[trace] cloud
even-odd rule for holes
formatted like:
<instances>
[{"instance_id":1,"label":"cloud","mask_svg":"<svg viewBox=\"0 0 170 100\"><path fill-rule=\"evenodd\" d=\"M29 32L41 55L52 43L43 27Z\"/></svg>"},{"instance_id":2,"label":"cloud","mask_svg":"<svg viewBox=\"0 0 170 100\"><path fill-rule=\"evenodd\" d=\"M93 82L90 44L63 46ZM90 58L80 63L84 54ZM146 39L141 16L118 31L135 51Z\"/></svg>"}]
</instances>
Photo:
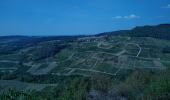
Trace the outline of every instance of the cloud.
<instances>
[{"instance_id":1,"label":"cloud","mask_svg":"<svg viewBox=\"0 0 170 100\"><path fill-rule=\"evenodd\" d=\"M132 15L124 16L116 16L112 18L114 19L136 19L141 17L134 14L130 14Z\"/></svg>"},{"instance_id":2,"label":"cloud","mask_svg":"<svg viewBox=\"0 0 170 100\"><path fill-rule=\"evenodd\" d=\"M169 4L164 8L170 9L170 4Z\"/></svg>"},{"instance_id":3,"label":"cloud","mask_svg":"<svg viewBox=\"0 0 170 100\"><path fill-rule=\"evenodd\" d=\"M112 18L116 19L122 19L124 17L120 16L117 16Z\"/></svg>"},{"instance_id":4,"label":"cloud","mask_svg":"<svg viewBox=\"0 0 170 100\"><path fill-rule=\"evenodd\" d=\"M156 16L156 18L165 18L165 16Z\"/></svg>"},{"instance_id":5,"label":"cloud","mask_svg":"<svg viewBox=\"0 0 170 100\"><path fill-rule=\"evenodd\" d=\"M160 8L163 8L170 9L170 4L167 5Z\"/></svg>"}]
</instances>

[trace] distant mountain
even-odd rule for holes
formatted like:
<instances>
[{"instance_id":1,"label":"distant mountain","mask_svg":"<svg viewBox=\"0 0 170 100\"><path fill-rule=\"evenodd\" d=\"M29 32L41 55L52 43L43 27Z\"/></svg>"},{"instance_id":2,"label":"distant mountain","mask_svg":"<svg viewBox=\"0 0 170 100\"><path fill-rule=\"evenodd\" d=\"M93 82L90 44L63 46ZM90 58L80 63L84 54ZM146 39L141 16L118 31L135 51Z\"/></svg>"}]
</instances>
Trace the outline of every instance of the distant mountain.
<instances>
[{"instance_id":1,"label":"distant mountain","mask_svg":"<svg viewBox=\"0 0 170 100\"><path fill-rule=\"evenodd\" d=\"M24 48L32 47L37 45L38 44L42 42L52 41L55 40L63 42L71 42L75 40L79 37L82 37L80 36L0 36L0 54L10 54L20 50ZM56 45L59 46L56 48L60 48L60 46ZM63 47L65 46L61 46L61 48ZM45 45L44 47L46 47Z\"/></svg>"},{"instance_id":2,"label":"distant mountain","mask_svg":"<svg viewBox=\"0 0 170 100\"><path fill-rule=\"evenodd\" d=\"M170 24L159 24L161 25L153 26L145 26L135 27L134 29L130 30L124 30L109 32L102 33L97 35L97 36L106 35L125 35L133 37L151 37L161 39L165 39L170 40Z\"/></svg>"},{"instance_id":3,"label":"distant mountain","mask_svg":"<svg viewBox=\"0 0 170 100\"><path fill-rule=\"evenodd\" d=\"M13 40L17 39L21 40L28 42L32 41L39 42L52 40L56 40L71 41L76 40L78 38L85 37L102 36L107 35L116 36L120 35L122 36L139 37L150 37L154 38L170 40L170 24L159 24L161 25L149 26L151 25L142 26L138 26L134 28L131 30L121 30L117 31L105 32L94 35L85 35L69 36L0 36L0 41L6 39L4 40L10 39L8 40L15 39Z\"/></svg>"}]
</instances>

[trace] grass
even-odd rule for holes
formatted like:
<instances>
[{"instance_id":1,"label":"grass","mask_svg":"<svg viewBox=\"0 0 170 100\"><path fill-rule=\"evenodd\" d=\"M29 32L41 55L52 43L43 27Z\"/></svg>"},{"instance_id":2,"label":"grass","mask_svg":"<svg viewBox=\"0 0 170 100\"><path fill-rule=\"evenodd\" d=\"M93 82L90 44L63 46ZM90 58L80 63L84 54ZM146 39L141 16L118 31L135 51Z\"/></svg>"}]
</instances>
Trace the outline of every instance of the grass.
<instances>
[{"instance_id":1,"label":"grass","mask_svg":"<svg viewBox=\"0 0 170 100\"><path fill-rule=\"evenodd\" d=\"M72 55L74 52L71 50L66 49L62 50L62 51L55 55L55 59L58 61L63 61L68 59L70 55Z\"/></svg>"},{"instance_id":2,"label":"grass","mask_svg":"<svg viewBox=\"0 0 170 100\"><path fill-rule=\"evenodd\" d=\"M36 84L23 82L10 80L0 80L0 86L5 87L7 87L4 89L10 88L15 89L21 91L33 90L40 91L47 87L48 86L53 86L53 87L58 85L56 84Z\"/></svg>"},{"instance_id":3,"label":"grass","mask_svg":"<svg viewBox=\"0 0 170 100\"><path fill-rule=\"evenodd\" d=\"M42 64L41 64L37 70L43 69L48 67L48 64L46 63Z\"/></svg>"},{"instance_id":4,"label":"grass","mask_svg":"<svg viewBox=\"0 0 170 100\"><path fill-rule=\"evenodd\" d=\"M106 63L98 63L96 66L95 70L98 70L104 72L111 73L115 74L113 73L116 72L118 69L114 67L113 66L113 65Z\"/></svg>"},{"instance_id":5,"label":"grass","mask_svg":"<svg viewBox=\"0 0 170 100\"><path fill-rule=\"evenodd\" d=\"M15 63L5 62L0 62L0 68L16 68L20 67L20 65Z\"/></svg>"}]
</instances>

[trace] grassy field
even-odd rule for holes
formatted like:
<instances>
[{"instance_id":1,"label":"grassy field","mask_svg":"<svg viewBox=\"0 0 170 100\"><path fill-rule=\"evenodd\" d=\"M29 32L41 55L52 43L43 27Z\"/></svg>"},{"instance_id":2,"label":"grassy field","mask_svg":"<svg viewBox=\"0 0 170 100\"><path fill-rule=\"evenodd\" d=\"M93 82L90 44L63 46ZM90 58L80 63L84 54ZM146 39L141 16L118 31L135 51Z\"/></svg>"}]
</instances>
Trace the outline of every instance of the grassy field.
<instances>
[{"instance_id":1,"label":"grassy field","mask_svg":"<svg viewBox=\"0 0 170 100\"><path fill-rule=\"evenodd\" d=\"M0 59L11 61L17 61L19 60L21 55L26 53L23 52L29 52L29 57L28 55L29 60L30 61L21 63L31 67L31 68L33 68L28 70L32 70L33 73L41 74L54 73L61 73L66 70L64 69L71 68L75 68L86 69L90 71L92 69L98 71L115 74L115 72L120 70L121 69L127 70L126 69L130 70L146 68L151 69L154 67L160 69L165 67L160 63L163 61L168 61L170 60L169 55L168 53L163 53L162 50L165 47L169 45L169 41L161 40L150 38L135 38L117 36L117 37L112 36L114 37L110 37L105 41L104 42L99 40L97 41L85 42L76 42L76 41L69 44L70 46L67 48L62 49L61 51L55 54L49 55L49 53L45 53L48 55L47 58L43 59L40 60L35 60L35 55L37 59L38 59L40 54L45 52L44 51L40 52L36 52L40 49L46 47L46 46L51 47L50 51L56 51L54 50L53 50L54 44L57 43L61 44L61 43L54 41L47 42L43 43L41 43L37 46L34 46L31 50L30 46L28 49L24 48L21 53L17 53L5 55L0 56ZM13 64L9 62L4 63L3 61L0 67L0 68L4 66L6 67L4 68L11 68L15 66L17 68L21 66L18 64ZM51 62L56 63L55 67L50 67ZM26 60L27 58L28 53L27 55L23 56ZM43 71L48 69L49 71L43 73ZM61 45L67 45L66 41L65 43ZM31 60L30 58L34 58ZM29 65L27 64L30 63Z\"/></svg>"}]
</instances>

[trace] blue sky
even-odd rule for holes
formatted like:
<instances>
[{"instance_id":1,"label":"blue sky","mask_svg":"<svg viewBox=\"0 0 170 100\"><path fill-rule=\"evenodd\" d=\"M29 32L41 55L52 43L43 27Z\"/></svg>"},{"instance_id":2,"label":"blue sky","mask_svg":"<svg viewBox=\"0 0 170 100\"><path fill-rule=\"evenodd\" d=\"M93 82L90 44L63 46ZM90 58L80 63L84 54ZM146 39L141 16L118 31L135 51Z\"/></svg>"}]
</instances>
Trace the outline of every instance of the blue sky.
<instances>
[{"instance_id":1,"label":"blue sky","mask_svg":"<svg viewBox=\"0 0 170 100\"><path fill-rule=\"evenodd\" d=\"M163 23L170 23L170 0L0 0L0 35L68 35L89 34L93 34L97 33L117 30L122 29L128 29L132 28L136 26L147 25L153 25Z\"/></svg>"}]
</instances>

